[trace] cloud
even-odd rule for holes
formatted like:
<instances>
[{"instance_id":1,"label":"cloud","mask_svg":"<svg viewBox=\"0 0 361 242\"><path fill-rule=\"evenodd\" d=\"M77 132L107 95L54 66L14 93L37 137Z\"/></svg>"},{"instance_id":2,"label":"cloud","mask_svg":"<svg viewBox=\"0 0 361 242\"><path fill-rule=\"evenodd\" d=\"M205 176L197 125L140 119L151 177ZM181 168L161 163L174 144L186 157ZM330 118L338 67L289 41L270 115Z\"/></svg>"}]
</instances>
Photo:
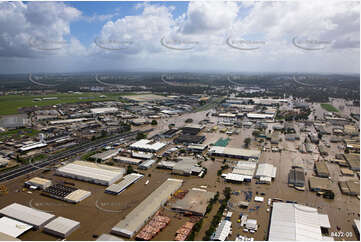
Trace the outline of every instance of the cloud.
<instances>
[{"instance_id":1,"label":"cloud","mask_svg":"<svg viewBox=\"0 0 361 242\"><path fill-rule=\"evenodd\" d=\"M159 3L155 4L142 3L134 5L139 15L119 17L119 12L115 8L114 13L88 16L71 6L61 3L32 2L25 4L20 2L12 3L0 3L0 57L25 57L31 59L38 56L41 51L29 47L28 42L30 37L36 38L40 44L45 40L50 40L58 44L66 40L65 47L51 53L62 56L61 60L69 63L82 62L81 68L114 69L138 66L146 68L171 69L183 69L253 71L308 71L313 72L322 71L359 72L360 55L359 50L360 23L359 2L294 1L290 2L214 2L194 1L189 3L184 13L175 12L177 5ZM105 22L96 37L97 42L86 46L76 39L76 33L70 33L71 22L79 19L87 20L90 24L96 21ZM331 42L323 50L311 52L297 47L291 43L295 37L317 41L327 41ZM254 51L246 51L230 47L225 40L231 40L236 44L241 42L252 47L252 41L265 42ZM44 47L50 44L43 42Z\"/></svg>"},{"instance_id":2,"label":"cloud","mask_svg":"<svg viewBox=\"0 0 361 242\"><path fill-rule=\"evenodd\" d=\"M53 41L53 45L59 45L59 43L64 42L66 37L70 35L70 22L78 18L82 14L77 9L68 6L62 3L52 2L30 2L26 4L19 2L0 2L0 57L35 57L40 56L38 50L48 48ZM42 44L48 47L41 46Z\"/></svg>"}]
</instances>

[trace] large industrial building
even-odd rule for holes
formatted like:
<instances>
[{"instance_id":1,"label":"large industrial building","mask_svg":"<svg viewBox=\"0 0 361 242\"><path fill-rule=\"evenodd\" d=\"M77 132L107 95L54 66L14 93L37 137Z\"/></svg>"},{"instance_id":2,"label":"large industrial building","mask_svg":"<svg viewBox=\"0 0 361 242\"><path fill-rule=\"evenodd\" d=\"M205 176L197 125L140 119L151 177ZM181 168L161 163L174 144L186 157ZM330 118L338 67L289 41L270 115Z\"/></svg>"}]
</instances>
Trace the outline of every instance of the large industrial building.
<instances>
[{"instance_id":1,"label":"large industrial building","mask_svg":"<svg viewBox=\"0 0 361 242\"><path fill-rule=\"evenodd\" d=\"M154 153L159 151L164 147L167 145L164 143L159 142L155 142L151 140L146 139L142 139L134 143L129 146L130 149L135 150L147 152L152 152Z\"/></svg>"},{"instance_id":2,"label":"large industrial building","mask_svg":"<svg viewBox=\"0 0 361 242\"><path fill-rule=\"evenodd\" d=\"M266 163L262 163L258 165L258 168L256 172L255 177L262 183L270 184L273 178L274 179L276 177L277 169L274 165Z\"/></svg>"},{"instance_id":3,"label":"large industrial building","mask_svg":"<svg viewBox=\"0 0 361 242\"><path fill-rule=\"evenodd\" d=\"M9 240L5 237L3 239L1 235L3 234L9 237L10 238L14 238L14 239L31 229L33 228L33 226L7 217L4 217L0 218L0 241L5 241Z\"/></svg>"},{"instance_id":4,"label":"large industrial building","mask_svg":"<svg viewBox=\"0 0 361 242\"><path fill-rule=\"evenodd\" d=\"M80 226L80 223L76 221L62 217L57 217L57 218L53 220L46 225L44 227L44 232L63 238L65 238L68 236Z\"/></svg>"},{"instance_id":5,"label":"large industrial building","mask_svg":"<svg viewBox=\"0 0 361 242\"><path fill-rule=\"evenodd\" d=\"M273 205L270 224L268 237L268 241L322 241L323 239L321 228L327 229L331 228L328 216L327 214L319 214L316 207L314 208L298 204L278 202L274 202Z\"/></svg>"},{"instance_id":6,"label":"large industrial building","mask_svg":"<svg viewBox=\"0 0 361 242\"><path fill-rule=\"evenodd\" d=\"M204 216L206 212L207 207L210 200L215 196L215 192L210 192L203 189L193 188L187 193L183 199L178 200L172 205L172 209L179 212L185 213L189 213L195 215Z\"/></svg>"},{"instance_id":7,"label":"large industrial building","mask_svg":"<svg viewBox=\"0 0 361 242\"><path fill-rule=\"evenodd\" d=\"M5 207L0 210L0 215L8 217L33 226L37 229L41 228L42 227L47 223L54 218L55 218L55 215L51 214L35 209L16 203L13 203Z\"/></svg>"},{"instance_id":8,"label":"large industrial building","mask_svg":"<svg viewBox=\"0 0 361 242\"><path fill-rule=\"evenodd\" d=\"M112 233L118 235L123 236L129 238L133 237L136 232L153 216L160 207L164 205L172 194L173 194L182 186L183 180L169 178L160 186L154 191L134 209L122 220L112 228Z\"/></svg>"},{"instance_id":9,"label":"large industrial building","mask_svg":"<svg viewBox=\"0 0 361 242\"><path fill-rule=\"evenodd\" d=\"M105 192L107 193L114 194L118 194L134 183L136 182L144 176L142 174L132 173L127 175L126 175L121 182L117 184L113 184L106 188Z\"/></svg>"},{"instance_id":10,"label":"large industrial building","mask_svg":"<svg viewBox=\"0 0 361 242\"><path fill-rule=\"evenodd\" d=\"M124 173L125 173L125 169L111 166L94 163L82 161L76 161L66 165L57 169L55 174L60 176L67 177L92 183L104 185L108 186L112 184L121 179Z\"/></svg>"},{"instance_id":11,"label":"large industrial building","mask_svg":"<svg viewBox=\"0 0 361 242\"><path fill-rule=\"evenodd\" d=\"M245 160L252 159L258 159L260 156L261 152L258 150L243 149L239 148L222 147L216 146L214 146L210 148L209 153L212 156L225 157L229 158L233 158Z\"/></svg>"}]
</instances>

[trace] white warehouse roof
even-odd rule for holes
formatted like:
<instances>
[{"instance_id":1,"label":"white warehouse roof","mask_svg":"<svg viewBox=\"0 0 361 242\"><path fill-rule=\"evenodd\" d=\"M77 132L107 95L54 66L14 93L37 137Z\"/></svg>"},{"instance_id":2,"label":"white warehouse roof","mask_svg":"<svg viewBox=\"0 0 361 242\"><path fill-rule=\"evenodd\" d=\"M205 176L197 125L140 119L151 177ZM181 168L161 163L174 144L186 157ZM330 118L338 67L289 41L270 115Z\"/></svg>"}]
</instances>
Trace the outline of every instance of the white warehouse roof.
<instances>
[{"instance_id":1,"label":"white warehouse roof","mask_svg":"<svg viewBox=\"0 0 361 242\"><path fill-rule=\"evenodd\" d=\"M66 165L57 169L55 174L66 177L70 177L74 179L82 180L98 184L106 185L110 185L122 178L123 174L125 173L125 169L101 164L82 161L76 161Z\"/></svg>"},{"instance_id":2,"label":"white warehouse roof","mask_svg":"<svg viewBox=\"0 0 361 242\"><path fill-rule=\"evenodd\" d=\"M64 238L66 237L80 226L80 223L76 221L72 220L62 217L57 217L57 218L53 220L44 227L44 231L51 234Z\"/></svg>"},{"instance_id":3,"label":"white warehouse roof","mask_svg":"<svg viewBox=\"0 0 361 242\"><path fill-rule=\"evenodd\" d=\"M41 227L49 221L55 217L55 215L31 208L17 203L12 203L12 204L5 207L0 210L0 215L6 216L14 219L34 226L38 228Z\"/></svg>"},{"instance_id":4,"label":"white warehouse roof","mask_svg":"<svg viewBox=\"0 0 361 242\"><path fill-rule=\"evenodd\" d=\"M117 112L118 110L118 108L112 107L107 107L103 108L94 108L89 110L94 114L99 114L110 113Z\"/></svg>"},{"instance_id":5,"label":"white warehouse roof","mask_svg":"<svg viewBox=\"0 0 361 242\"><path fill-rule=\"evenodd\" d=\"M130 144L130 148L135 149L145 150L156 151L154 152L158 151L164 147L167 144L159 142L154 142L151 140L146 139L142 139L136 142L131 145Z\"/></svg>"},{"instance_id":6,"label":"white warehouse roof","mask_svg":"<svg viewBox=\"0 0 361 242\"><path fill-rule=\"evenodd\" d=\"M12 237L17 237L33 227L34 226L24 223L20 222L16 220L7 217L3 217L1 218L0 219L0 232Z\"/></svg>"},{"instance_id":7,"label":"white warehouse roof","mask_svg":"<svg viewBox=\"0 0 361 242\"><path fill-rule=\"evenodd\" d=\"M329 222L327 223L324 221L328 220L328 216L319 214L316 208L314 208L298 204L275 202L273 205L270 228L269 233L269 241L311 241L316 240L321 241L322 239L321 227L325 226L329 226Z\"/></svg>"},{"instance_id":8,"label":"white warehouse roof","mask_svg":"<svg viewBox=\"0 0 361 242\"><path fill-rule=\"evenodd\" d=\"M266 163L262 163L258 165L258 170L257 168L256 174L255 176L259 178L263 177L267 177L274 178L276 177L277 168L271 164Z\"/></svg>"},{"instance_id":9,"label":"white warehouse roof","mask_svg":"<svg viewBox=\"0 0 361 242\"><path fill-rule=\"evenodd\" d=\"M223 147L217 146L213 146L212 148L211 146L209 153L214 153L212 154L231 156L239 158L242 157L249 159L247 158L254 158L258 159L261 153L259 150L254 150L237 148Z\"/></svg>"},{"instance_id":10,"label":"white warehouse roof","mask_svg":"<svg viewBox=\"0 0 361 242\"><path fill-rule=\"evenodd\" d=\"M113 184L106 188L105 191L106 192L114 194L118 194L134 183L136 182L144 176L144 175L136 173L133 173L126 175L123 180L119 183L117 184Z\"/></svg>"}]
</instances>

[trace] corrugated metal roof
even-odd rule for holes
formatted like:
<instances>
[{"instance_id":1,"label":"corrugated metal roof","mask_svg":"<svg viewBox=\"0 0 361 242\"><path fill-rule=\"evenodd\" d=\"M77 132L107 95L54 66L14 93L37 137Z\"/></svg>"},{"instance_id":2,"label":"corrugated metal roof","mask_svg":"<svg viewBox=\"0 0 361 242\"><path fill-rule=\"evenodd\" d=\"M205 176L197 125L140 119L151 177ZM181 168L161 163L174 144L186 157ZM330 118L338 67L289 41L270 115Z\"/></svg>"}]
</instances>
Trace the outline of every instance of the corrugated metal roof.
<instances>
[{"instance_id":1,"label":"corrugated metal roof","mask_svg":"<svg viewBox=\"0 0 361 242\"><path fill-rule=\"evenodd\" d=\"M57 218L53 220L46 225L45 225L44 229L49 231L54 232L61 234L65 236L68 233L73 230L81 224L77 221L76 221L62 217L57 217Z\"/></svg>"},{"instance_id":2,"label":"corrugated metal roof","mask_svg":"<svg viewBox=\"0 0 361 242\"><path fill-rule=\"evenodd\" d=\"M314 208L298 204L285 203L279 202L274 202L273 206L269 236L270 241L298 240L309 241L318 240L318 241L322 240L321 226L325 224L324 220L325 220L327 215L322 215L321 217L316 208ZM320 220L320 217L322 219L322 223Z\"/></svg>"},{"instance_id":3,"label":"corrugated metal roof","mask_svg":"<svg viewBox=\"0 0 361 242\"><path fill-rule=\"evenodd\" d=\"M33 228L33 226L28 224L17 221L18 220L11 219L7 217L3 217L1 218L0 219L0 233L3 233L9 236L16 237L17 237L24 233L28 230L32 228ZM2 240L1 238L0 236L0 240Z\"/></svg>"},{"instance_id":4,"label":"corrugated metal roof","mask_svg":"<svg viewBox=\"0 0 361 242\"><path fill-rule=\"evenodd\" d=\"M107 187L105 191L108 192L115 193L119 193L124 190L129 186L134 183L138 180L142 178L143 176L143 175L135 173L131 173L133 174L126 175L123 180L120 183L116 184L112 184L111 186Z\"/></svg>"},{"instance_id":5,"label":"corrugated metal roof","mask_svg":"<svg viewBox=\"0 0 361 242\"><path fill-rule=\"evenodd\" d=\"M33 225L38 227L43 225L49 221L51 219L55 217L55 215L51 214L38 210L16 203L12 203L12 204L5 207L0 210L0 214L17 220L28 224Z\"/></svg>"}]
</instances>

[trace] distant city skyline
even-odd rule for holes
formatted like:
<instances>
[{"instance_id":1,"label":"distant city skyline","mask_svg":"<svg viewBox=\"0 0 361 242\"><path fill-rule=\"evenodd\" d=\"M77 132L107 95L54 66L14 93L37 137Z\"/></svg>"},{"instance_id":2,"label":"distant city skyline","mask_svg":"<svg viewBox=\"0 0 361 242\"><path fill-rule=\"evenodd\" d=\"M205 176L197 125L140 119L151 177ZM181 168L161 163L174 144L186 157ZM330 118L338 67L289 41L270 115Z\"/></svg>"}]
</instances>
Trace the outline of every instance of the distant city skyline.
<instances>
[{"instance_id":1,"label":"distant city skyline","mask_svg":"<svg viewBox=\"0 0 361 242\"><path fill-rule=\"evenodd\" d=\"M63 2L0 2L0 74L27 73L82 72L111 71L166 71L261 72L356 73L360 73L360 21L359 2L326 2L322 1L282 2L195 2Z\"/></svg>"}]
</instances>

